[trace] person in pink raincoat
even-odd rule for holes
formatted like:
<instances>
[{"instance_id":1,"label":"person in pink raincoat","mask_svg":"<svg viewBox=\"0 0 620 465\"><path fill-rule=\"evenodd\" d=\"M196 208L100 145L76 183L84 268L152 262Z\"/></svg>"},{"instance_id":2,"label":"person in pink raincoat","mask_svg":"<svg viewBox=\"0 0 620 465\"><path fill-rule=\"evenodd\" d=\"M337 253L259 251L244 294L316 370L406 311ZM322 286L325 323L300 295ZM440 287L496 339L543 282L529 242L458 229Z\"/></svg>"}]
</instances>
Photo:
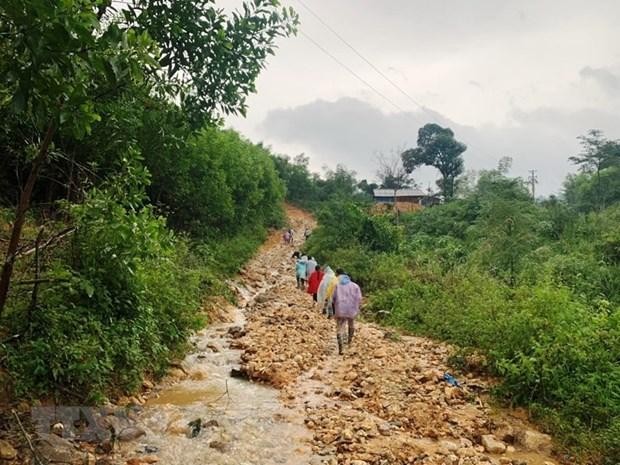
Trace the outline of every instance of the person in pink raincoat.
<instances>
[{"instance_id":1,"label":"person in pink raincoat","mask_svg":"<svg viewBox=\"0 0 620 465\"><path fill-rule=\"evenodd\" d=\"M338 280L333 296L333 303L337 328L337 338L339 355L342 355L345 341L345 334L347 337L346 341L350 345L352 342L355 330L354 325L355 319L359 313L362 299L362 295L360 287L351 280L349 276L339 269L336 273ZM345 333L348 327L348 334Z\"/></svg>"}]
</instances>

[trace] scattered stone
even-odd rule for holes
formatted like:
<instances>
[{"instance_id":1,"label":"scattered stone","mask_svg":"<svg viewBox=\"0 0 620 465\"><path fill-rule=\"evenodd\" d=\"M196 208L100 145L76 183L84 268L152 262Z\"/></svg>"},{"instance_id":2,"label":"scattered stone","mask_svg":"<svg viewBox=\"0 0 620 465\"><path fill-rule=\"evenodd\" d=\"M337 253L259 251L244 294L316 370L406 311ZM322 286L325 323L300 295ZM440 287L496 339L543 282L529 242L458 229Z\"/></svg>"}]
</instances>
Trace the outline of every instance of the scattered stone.
<instances>
[{"instance_id":1,"label":"scattered stone","mask_svg":"<svg viewBox=\"0 0 620 465\"><path fill-rule=\"evenodd\" d=\"M191 429L185 420L177 420L170 423L166 428L166 432L170 434L187 435Z\"/></svg>"},{"instance_id":2,"label":"scattered stone","mask_svg":"<svg viewBox=\"0 0 620 465\"><path fill-rule=\"evenodd\" d=\"M121 430L117 435L117 439L122 442L127 442L135 440L146 434L144 430L136 426L130 426Z\"/></svg>"},{"instance_id":3,"label":"scattered stone","mask_svg":"<svg viewBox=\"0 0 620 465\"><path fill-rule=\"evenodd\" d=\"M52 434L39 433L35 441L35 446L40 456L41 456L48 462L54 462L70 464L79 463L83 462L85 455L76 449L71 442Z\"/></svg>"},{"instance_id":4,"label":"scattered stone","mask_svg":"<svg viewBox=\"0 0 620 465\"><path fill-rule=\"evenodd\" d=\"M243 368L232 368L230 372L230 376L234 378L243 379L248 379L249 375L247 371Z\"/></svg>"},{"instance_id":5,"label":"scattered stone","mask_svg":"<svg viewBox=\"0 0 620 465\"><path fill-rule=\"evenodd\" d=\"M155 455L146 455L140 458L142 462L143 463L147 464L151 464L159 462L159 457Z\"/></svg>"},{"instance_id":6,"label":"scattered stone","mask_svg":"<svg viewBox=\"0 0 620 465\"><path fill-rule=\"evenodd\" d=\"M506 445L502 442L496 439L494 435L483 435L481 438L481 442L484 447L484 450L489 453L496 454L503 454L506 450Z\"/></svg>"},{"instance_id":7,"label":"scattered stone","mask_svg":"<svg viewBox=\"0 0 620 465\"><path fill-rule=\"evenodd\" d=\"M12 460L16 458L17 456L17 451L11 444L4 440L0 440L0 459L3 460Z\"/></svg>"},{"instance_id":8,"label":"scattered stone","mask_svg":"<svg viewBox=\"0 0 620 465\"><path fill-rule=\"evenodd\" d=\"M552 440L549 435L538 432L531 430L523 430L518 433L516 438L518 443L525 449L531 451L547 452L551 450L552 446Z\"/></svg>"},{"instance_id":9,"label":"scattered stone","mask_svg":"<svg viewBox=\"0 0 620 465\"><path fill-rule=\"evenodd\" d=\"M227 449L227 445L224 441L218 440L211 440L213 441L209 442L209 447L213 449L218 450L219 452L223 452Z\"/></svg>"},{"instance_id":10,"label":"scattered stone","mask_svg":"<svg viewBox=\"0 0 620 465\"><path fill-rule=\"evenodd\" d=\"M444 449L449 452L456 452L459 448L459 444L456 443L451 441L446 440L443 440L439 441L438 446L442 449Z\"/></svg>"},{"instance_id":11,"label":"scattered stone","mask_svg":"<svg viewBox=\"0 0 620 465\"><path fill-rule=\"evenodd\" d=\"M148 380L144 380L142 384L142 387L147 390L151 390L154 388L154 384L150 381Z\"/></svg>"}]
</instances>

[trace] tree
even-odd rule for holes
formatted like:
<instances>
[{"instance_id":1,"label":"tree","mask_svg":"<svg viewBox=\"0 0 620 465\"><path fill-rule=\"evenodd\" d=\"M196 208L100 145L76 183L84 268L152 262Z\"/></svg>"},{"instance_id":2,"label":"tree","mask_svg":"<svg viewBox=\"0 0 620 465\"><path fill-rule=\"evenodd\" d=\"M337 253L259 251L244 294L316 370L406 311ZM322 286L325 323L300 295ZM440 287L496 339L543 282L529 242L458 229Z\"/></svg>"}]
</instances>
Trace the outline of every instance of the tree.
<instances>
[{"instance_id":1,"label":"tree","mask_svg":"<svg viewBox=\"0 0 620 465\"><path fill-rule=\"evenodd\" d=\"M370 183L365 179L364 179L359 182L357 186L359 190L368 195L372 197L374 196L374 190L378 188L379 186L378 184L374 183Z\"/></svg>"},{"instance_id":2,"label":"tree","mask_svg":"<svg viewBox=\"0 0 620 465\"><path fill-rule=\"evenodd\" d=\"M131 0L122 11L128 26L148 33L161 47L159 59L168 88L197 128L207 121L214 121L219 115L234 114L246 114L246 96L255 91L255 82L269 55L274 55L275 39L294 34L299 19L292 8L281 8L277 0L255 0L242 3L240 10L228 15L211 0Z\"/></svg>"},{"instance_id":3,"label":"tree","mask_svg":"<svg viewBox=\"0 0 620 465\"><path fill-rule=\"evenodd\" d=\"M149 105L154 100L173 102L180 107L195 128L217 120L223 114L244 112L246 96L255 90L255 80L264 66L267 56L274 53L276 39L294 32L297 18L292 9L281 9L277 0L257 0L242 3L242 12L236 11L228 16L210 0L132 0L118 4L110 0L80 0L60 2L7 0L0 3L0 35L4 39L0 48L0 114L11 111L21 124L32 128L32 141L24 142L22 153L17 154L31 166L20 195L0 279L0 313L4 309L25 217L32 201L33 191L42 170L49 160L50 151L60 139L67 138L76 141L85 138L102 118L101 102L141 94ZM142 106L130 98L131 105Z\"/></svg>"},{"instance_id":4,"label":"tree","mask_svg":"<svg viewBox=\"0 0 620 465\"><path fill-rule=\"evenodd\" d=\"M456 179L463 171L464 165L461 154L467 149L466 145L456 140L452 130L433 123L430 123L419 129L418 134L417 147L403 152L400 157L408 174L421 165L433 166L439 171L442 177L437 183L440 188L445 199L450 199L454 196Z\"/></svg>"},{"instance_id":5,"label":"tree","mask_svg":"<svg viewBox=\"0 0 620 465\"><path fill-rule=\"evenodd\" d=\"M591 129L587 134L578 137L583 150L578 155L569 157L569 160L580 167L583 173L595 174L596 180L596 190L597 206L599 210L604 208L603 189L601 175L601 171L612 166L616 166L620 165L620 141L613 141L606 139L603 135L602 131L595 129Z\"/></svg>"},{"instance_id":6,"label":"tree","mask_svg":"<svg viewBox=\"0 0 620 465\"><path fill-rule=\"evenodd\" d=\"M0 6L0 34L4 37L0 53L0 94L4 97L0 106L10 105L10 109L24 121L31 121L37 140L29 147L32 154L30 172L20 194L0 279L0 314L4 308L26 213L29 208L34 187L40 172L47 161L56 134L60 131L79 139L90 133L92 124L101 119L96 108L99 99L110 93L115 93L129 82L144 81L148 69L157 67L153 57L156 50L148 35L122 29L118 24L110 23L105 28L97 14L98 1L62 2L56 6L46 2L25 2L18 0L5 0Z\"/></svg>"},{"instance_id":7,"label":"tree","mask_svg":"<svg viewBox=\"0 0 620 465\"><path fill-rule=\"evenodd\" d=\"M412 182L411 174L404 167L398 155L394 154L390 156L386 156L383 154L379 154L377 158L378 159L379 167L377 171L377 176L380 182L380 187L384 189L402 189L410 186Z\"/></svg>"}]
</instances>

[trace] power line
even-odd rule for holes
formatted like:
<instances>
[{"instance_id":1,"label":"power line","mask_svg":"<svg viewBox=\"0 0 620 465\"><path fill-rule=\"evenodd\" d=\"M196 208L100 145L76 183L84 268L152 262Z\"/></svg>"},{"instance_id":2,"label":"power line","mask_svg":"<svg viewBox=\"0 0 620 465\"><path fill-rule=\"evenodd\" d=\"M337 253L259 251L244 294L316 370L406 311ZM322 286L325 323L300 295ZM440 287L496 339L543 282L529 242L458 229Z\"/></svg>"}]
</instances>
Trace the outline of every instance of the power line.
<instances>
[{"instance_id":1,"label":"power line","mask_svg":"<svg viewBox=\"0 0 620 465\"><path fill-rule=\"evenodd\" d=\"M304 37L337 63L341 66L365 85L401 112L405 112L405 110L389 98L382 93L363 78L347 65L330 52L319 43L306 33L300 29L299 31Z\"/></svg>"},{"instance_id":2,"label":"power line","mask_svg":"<svg viewBox=\"0 0 620 465\"><path fill-rule=\"evenodd\" d=\"M376 66L360 52L350 43L331 26L324 20L303 1L301 0L295 0L300 4L308 11L322 24L350 49L360 58L365 62L375 71L395 88L413 103L428 114L434 118L435 116L430 113L425 106L418 102L405 91L387 75Z\"/></svg>"},{"instance_id":3,"label":"power line","mask_svg":"<svg viewBox=\"0 0 620 465\"><path fill-rule=\"evenodd\" d=\"M389 77L360 52L349 42L314 11L302 0L295 0L308 11L325 27L384 79L428 115L429 115L432 121L437 121L437 116L430 111L427 107L416 100ZM350 73L385 100L400 111L421 123L425 122L409 111L405 110L383 94L356 73L347 65L340 60L306 33L300 30L301 34ZM483 151L476 151L495 164L499 159Z\"/></svg>"}]
</instances>

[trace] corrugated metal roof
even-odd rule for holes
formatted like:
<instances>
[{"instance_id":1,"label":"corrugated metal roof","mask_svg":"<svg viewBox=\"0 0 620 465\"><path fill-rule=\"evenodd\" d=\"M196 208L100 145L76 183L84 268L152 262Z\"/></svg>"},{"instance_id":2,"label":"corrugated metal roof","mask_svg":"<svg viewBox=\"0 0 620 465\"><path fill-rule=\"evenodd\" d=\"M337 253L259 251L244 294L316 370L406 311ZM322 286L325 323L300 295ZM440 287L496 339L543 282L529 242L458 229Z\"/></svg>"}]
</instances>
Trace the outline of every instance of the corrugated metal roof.
<instances>
[{"instance_id":1,"label":"corrugated metal roof","mask_svg":"<svg viewBox=\"0 0 620 465\"><path fill-rule=\"evenodd\" d=\"M400 189L396 191L396 197L424 197L429 195L423 191L419 189ZM395 194L393 189L374 189L374 197L394 197Z\"/></svg>"}]
</instances>

